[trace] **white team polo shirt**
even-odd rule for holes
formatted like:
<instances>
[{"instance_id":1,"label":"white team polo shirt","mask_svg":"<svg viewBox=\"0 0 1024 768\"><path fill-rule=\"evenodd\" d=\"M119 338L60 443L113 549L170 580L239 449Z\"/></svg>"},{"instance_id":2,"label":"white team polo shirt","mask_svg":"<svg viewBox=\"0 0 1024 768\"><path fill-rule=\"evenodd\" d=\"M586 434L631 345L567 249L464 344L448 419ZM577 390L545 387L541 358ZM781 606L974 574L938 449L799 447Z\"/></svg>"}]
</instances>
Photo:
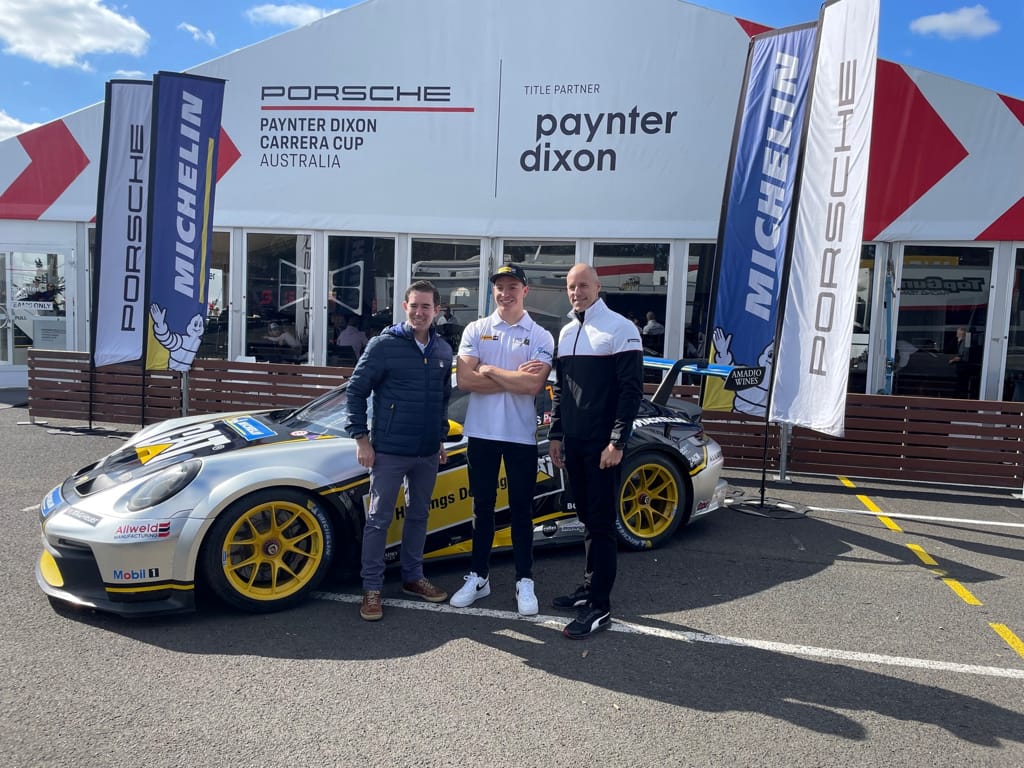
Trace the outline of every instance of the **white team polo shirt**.
<instances>
[{"instance_id":1,"label":"white team polo shirt","mask_svg":"<svg viewBox=\"0 0 1024 768\"><path fill-rule=\"evenodd\" d=\"M534 321L527 312L515 325L507 324L496 311L490 315L472 322L466 326L462 334L457 356L478 358L481 364L488 364L508 370L516 370L523 363L536 359L552 366L554 347L553 335ZM534 396L504 392L488 394L470 393L463 433L468 436L492 440L531 444L536 442L537 417Z\"/></svg>"}]
</instances>

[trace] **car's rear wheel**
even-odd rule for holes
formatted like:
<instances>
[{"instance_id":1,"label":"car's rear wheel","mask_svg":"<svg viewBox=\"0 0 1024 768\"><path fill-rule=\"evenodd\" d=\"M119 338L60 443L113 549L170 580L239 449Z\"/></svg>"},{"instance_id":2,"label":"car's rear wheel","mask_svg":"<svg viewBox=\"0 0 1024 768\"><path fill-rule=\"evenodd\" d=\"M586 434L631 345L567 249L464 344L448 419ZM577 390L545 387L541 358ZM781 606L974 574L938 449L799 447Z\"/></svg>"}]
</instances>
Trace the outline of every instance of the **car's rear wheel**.
<instances>
[{"instance_id":1,"label":"car's rear wheel","mask_svg":"<svg viewBox=\"0 0 1024 768\"><path fill-rule=\"evenodd\" d=\"M622 468L616 520L617 532L621 541L628 547L636 550L649 549L659 546L674 534L686 514L688 489L676 467L667 456L654 452L642 452L627 458Z\"/></svg>"},{"instance_id":2,"label":"car's rear wheel","mask_svg":"<svg viewBox=\"0 0 1024 768\"><path fill-rule=\"evenodd\" d=\"M203 577L213 593L233 607L250 612L270 612L290 607L306 599L319 584L329 569L334 545L333 523L324 505L313 497L293 489L265 489L239 499L218 516L208 535L203 552Z\"/></svg>"}]
</instances>

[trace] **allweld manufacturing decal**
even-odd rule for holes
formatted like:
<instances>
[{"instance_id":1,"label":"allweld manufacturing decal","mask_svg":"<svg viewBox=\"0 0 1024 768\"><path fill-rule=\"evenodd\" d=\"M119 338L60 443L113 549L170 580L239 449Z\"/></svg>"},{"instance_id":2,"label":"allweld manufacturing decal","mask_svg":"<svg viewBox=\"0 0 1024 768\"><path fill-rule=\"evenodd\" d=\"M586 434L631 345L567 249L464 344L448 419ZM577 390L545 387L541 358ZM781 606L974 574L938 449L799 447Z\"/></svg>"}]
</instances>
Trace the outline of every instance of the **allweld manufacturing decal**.
<instances>
[{"instance_id":1,"label":"allweld manufacturing decal","mask_svg":"<svg viewBox=\"0 0 1024 768\"><path fill-rule=\"evenodd\" d=\"M171 522L167 520L162 521L140 520L139 521L125 522L118 525L115 530L113 537L115 542L126 541L153 541L168 538L171 532Z\"/></svg>"}]
</instances>

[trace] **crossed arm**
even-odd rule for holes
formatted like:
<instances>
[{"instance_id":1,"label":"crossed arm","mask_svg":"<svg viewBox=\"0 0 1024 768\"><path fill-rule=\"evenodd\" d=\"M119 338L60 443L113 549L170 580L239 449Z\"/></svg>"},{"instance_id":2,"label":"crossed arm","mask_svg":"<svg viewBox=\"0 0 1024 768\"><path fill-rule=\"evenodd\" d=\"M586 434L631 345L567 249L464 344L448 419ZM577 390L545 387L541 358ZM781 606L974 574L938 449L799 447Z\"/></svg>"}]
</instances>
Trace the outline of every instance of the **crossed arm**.
<instances>
[{"instance_id":1,"label":"crossed arm","mask_svg":"<svg viewBox=\"0 0 1024 768\"><path fill-rule=\"evenodd\" d=\"M506 393L535 395L544 387L551 365L538 360L527 361L514 370L508 370L487 364L481 364L479 358L460 355L457 360L456 371L458 387L465 391L485 394Z\"/></svg>"}]
</instances>

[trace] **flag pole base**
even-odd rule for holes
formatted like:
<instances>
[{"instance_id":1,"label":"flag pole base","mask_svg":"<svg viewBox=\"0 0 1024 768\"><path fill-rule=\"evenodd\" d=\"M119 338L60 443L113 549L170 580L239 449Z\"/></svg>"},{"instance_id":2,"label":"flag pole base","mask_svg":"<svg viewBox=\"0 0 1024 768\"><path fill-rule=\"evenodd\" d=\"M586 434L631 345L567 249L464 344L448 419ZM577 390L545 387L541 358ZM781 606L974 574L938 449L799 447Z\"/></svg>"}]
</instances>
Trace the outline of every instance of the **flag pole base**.
<instances>
[{"instance_id":1,"label":"flag pole base","mask_svg":"<svg viewBox=\"0 0 1024 768\"><path fill-rule=\"evenodd\" d=\"M760 499L734 498L726 497L725 506L729 509L746 514L777 519L793 519L806 517L808 509L807 505L799 504L781 499L768 498Z\"/></svg>"}]
</instances>

